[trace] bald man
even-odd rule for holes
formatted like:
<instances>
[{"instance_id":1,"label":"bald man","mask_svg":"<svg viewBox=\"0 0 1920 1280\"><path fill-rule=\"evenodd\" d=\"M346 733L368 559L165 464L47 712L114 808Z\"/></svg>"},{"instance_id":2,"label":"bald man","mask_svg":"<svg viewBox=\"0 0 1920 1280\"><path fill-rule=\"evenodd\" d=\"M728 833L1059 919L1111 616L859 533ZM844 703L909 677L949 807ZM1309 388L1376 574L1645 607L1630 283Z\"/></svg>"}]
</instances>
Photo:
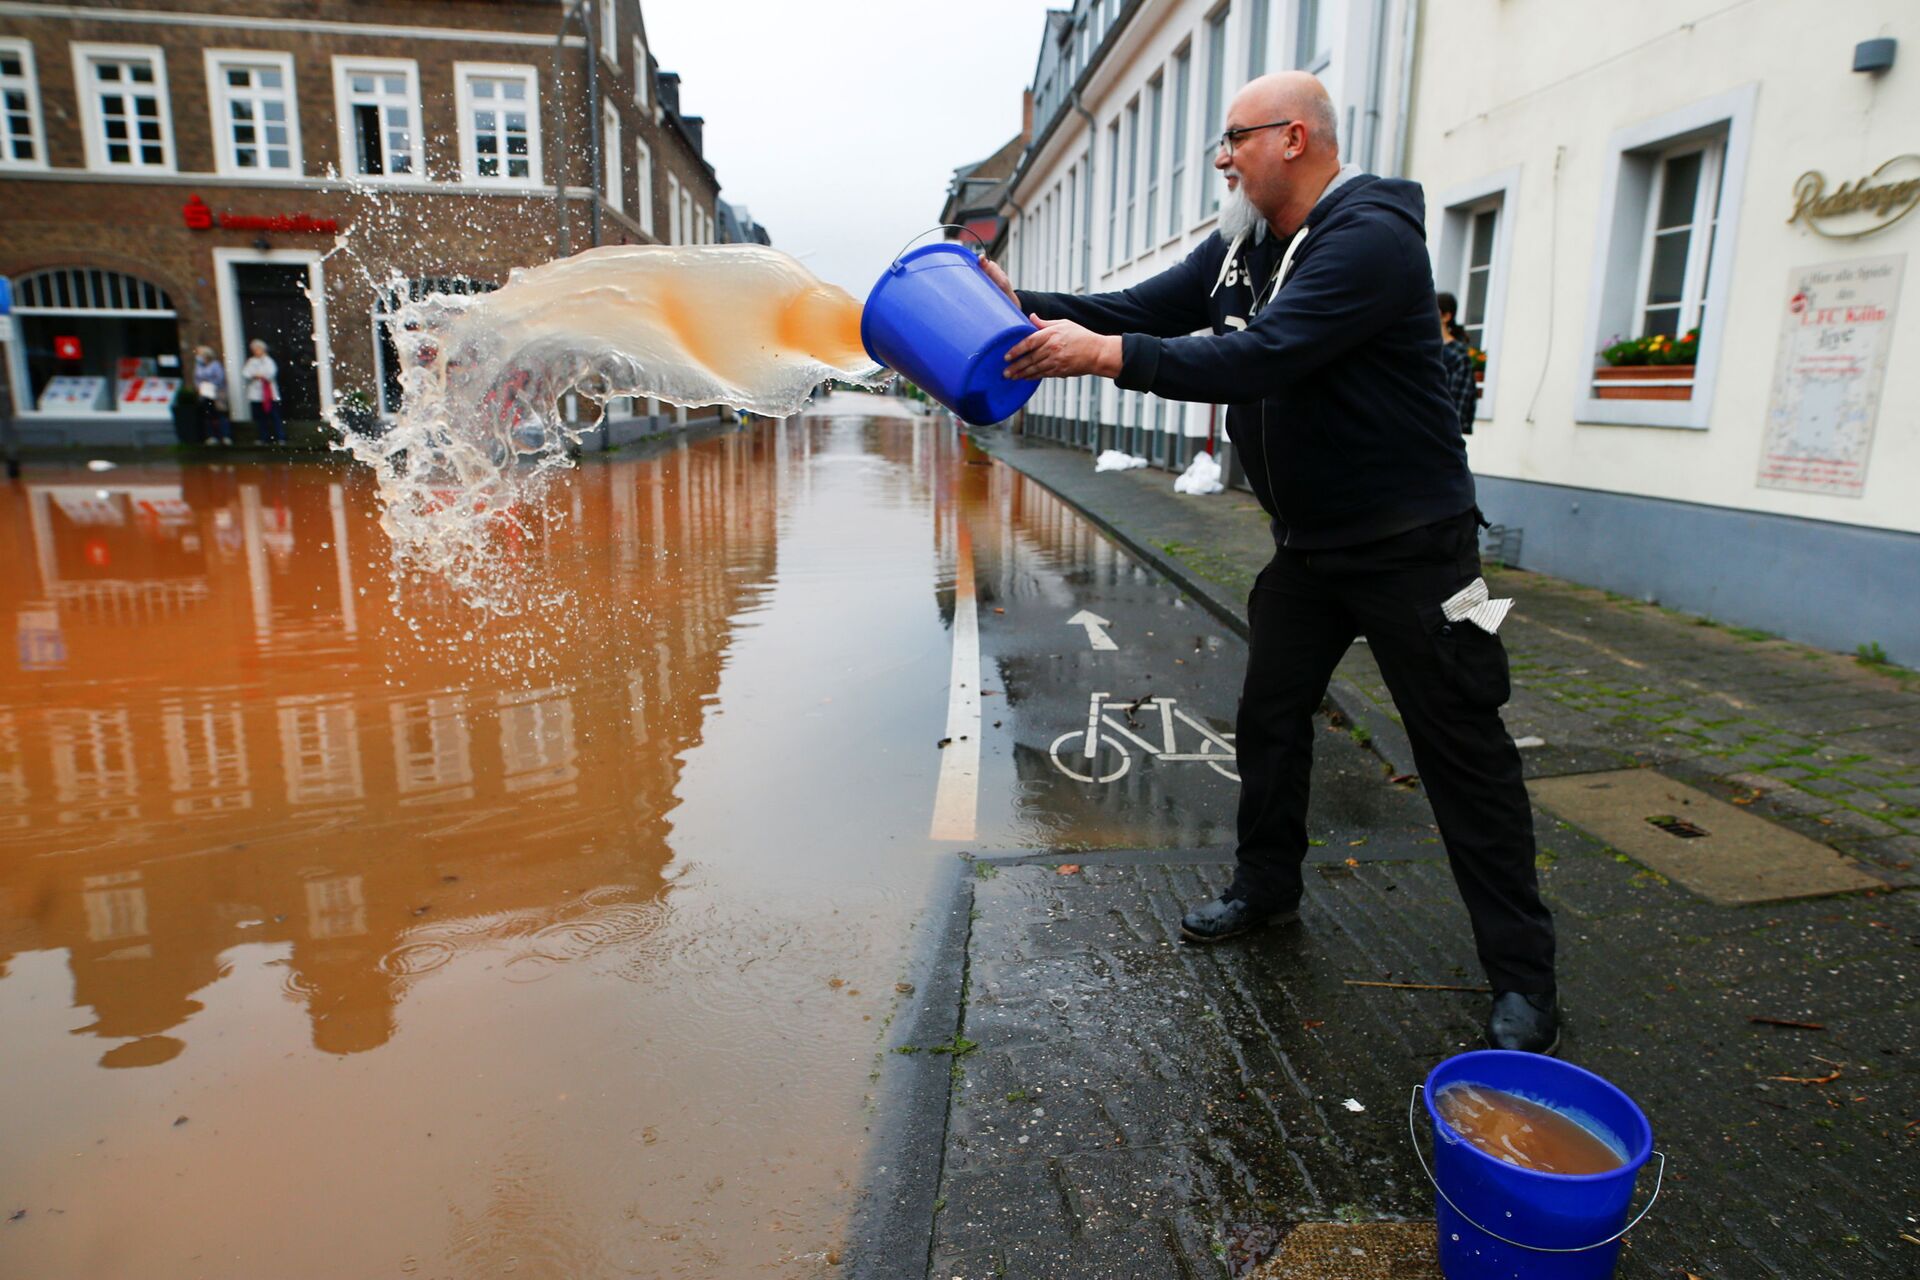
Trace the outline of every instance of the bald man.
<instances>
[{"instance_id":1,"label":"bald man","mask_svg":"<svg viewBox=\"0 0 1920 1280\"><path fill-rule=\"evenodd\" d=\"M1539 897L1531 813L1518 754L1498 711L1510 693L1499 603L1468 613L1485 596L1476 543L1480 518L1458 418L1446 386L1420 186L1341 167L1333 105L1316 77L1293 71L1254 80L1232 100L1213 162L1227 184L1217 229L1181 263L1125 292L1091 296L1015 291L994 263L986 269L1040 328L1007 355L1009 378L1098 375L1166 399L1227 404L1227 430L1251 487L1271 519L1277 554L1258 577L1248 605L1252 644L1236 729L1241 788L1236 876L1218 900L1197 906L1181 921L1184 939L1209 944L1298 917L1315 714L1340 656L1364 634L1401 714L1495 995L1486 1030L1494 1047L1552 1053L1559 1038L1552 918Z\"/></svg>"}]
</instances>

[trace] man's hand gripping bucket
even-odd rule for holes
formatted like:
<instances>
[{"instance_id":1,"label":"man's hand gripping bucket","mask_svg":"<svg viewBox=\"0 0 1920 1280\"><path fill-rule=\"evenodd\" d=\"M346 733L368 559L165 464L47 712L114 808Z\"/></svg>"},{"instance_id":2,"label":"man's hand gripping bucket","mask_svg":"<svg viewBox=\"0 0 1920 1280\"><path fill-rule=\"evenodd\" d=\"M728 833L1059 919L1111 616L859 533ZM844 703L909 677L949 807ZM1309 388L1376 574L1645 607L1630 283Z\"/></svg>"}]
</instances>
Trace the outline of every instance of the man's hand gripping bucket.
<instances>
[{"instance_id":1,"label":"man's hand gripping bucket","mask_svg":"<svg viewBox=\"0 0 1920 1280\"><path fill-rule=\"evenodd\" d=\"M1034 326L985 273L972 251L958 244L943 241L896 257L868 294L861 320L861 339L872 359L902 374L969 424L984 425L1002 421L1022 407L1038 388L1038 380L1014 380L1004 377L1005 353L1034 330Z\"/></svg>"},{"instance_id":2,"label":"man's hand gripping bucket","mask_svg":"<svg viewBox=\"0 0 1920 1280\"><path fill-rule=\"evenodd\" d=\"M1413 1086L1408 1115L1410 1140L1437 1194L1436 1217L1440 1263L1447 1280L1607 1280L1615 1274L1621 1239L1645 1217L1659 1197L1665 1154L1653 1152L1651 1128L1639 1108L1621 1091L1594 1073L1541 1055L1489 1050L1456 1055L1435 1067L1424 1085ZM1489 1156L1456 1133L1439 1114L1434 1097L1453 1083L1470 1083L1514 1093L1551 1107L1611 1137L1624 1149L1626 1159L1618 1169L1591 1175L1560 1175L1523 1168ZM1627 1221L1637 1175L1650 1155L1660 1158L1654 1191L1638 1215ZM1424 1095L1431 1122L1435 1161L1427 1165L1416 1128L1416 1102Z\"/></svg>"}]
</instances>

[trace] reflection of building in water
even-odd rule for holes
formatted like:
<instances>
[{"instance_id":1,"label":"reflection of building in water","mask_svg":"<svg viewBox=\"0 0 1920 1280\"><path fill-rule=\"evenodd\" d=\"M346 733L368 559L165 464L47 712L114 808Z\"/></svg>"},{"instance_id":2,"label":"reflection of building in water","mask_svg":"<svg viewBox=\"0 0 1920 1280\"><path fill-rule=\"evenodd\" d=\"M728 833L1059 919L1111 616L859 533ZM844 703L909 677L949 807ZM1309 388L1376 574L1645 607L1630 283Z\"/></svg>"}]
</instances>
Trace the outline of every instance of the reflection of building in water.
<instances>
[{"instance_id":1,"label":"reflection of building in water","mask_svg":"<svg viewBox=\"0 0 1920 1280\"><path fill-rule=\"evenodd\" d=\"M286 989L306 1007L316 1047L339 1054L375 1049L393 1035L416 955L514 945L526 921L578 920L600 909L578 895L591 886L626 886L625 904L662 891L677 777L717 687L734 622L774 574L779 482L771 427L672 452L649 464L585 468L564 478L579 517L529 550L527 568L578 599L581 617L603 620L560 660L552 687L530 692L474 685L475 671L386 638L408 629L388 614L386 564L365 491L322 469L199 469L180 478L188 524L170 509L144 524L128 498L114 497L123 525L76 523L48 496L41 520L12 518L32 501L0 489L0 558L55 568L37 584L30 572L0 579L0 610L58 609L70 652L67 666L8 681L0 710L0 976L16 951L65 949L78 1003L94 1011L88 1032L115 1042L178 1028L241 943L285 947ZM89 568L87 541L106 527L137 541L107 547L120 601L159 599L138 574L189 574L204 590L190 606L103 607L107 597L47 590ZM269 548L281 531L293 540L284 558ZM165 554L127 550L156 537Z\"/></svg>"},{"instance_id":2,"label":"reflection of building in water","mask_svg":"<svg viewBox=\"0 0 1920 1280\"><path fill-rule=\"evenodd\" d=\"M473 769L470 732L466 718L466 700L457 694L394 703L390 708L396 785L406 804L435 803L472 798Z\"/></svg>"},{"instance_id":3,"label":"reflection of building in water","mask_svg":"<svg viewBox=\"0 0 1920 1280\"><path fill-rule=\"evenodd\" d=\"M86 877L82 882L88 941L107 942L126 938L145 937L148 933L146 890L139 883L141 872L130 871L113 874Z\"/></svg>"},{"instance_id":4,"label":"reflection of building in water","mask_svg":"<svg viewBox=\"0 0 1920 1280\"><path fill-rule=\"evenodd\" d=\"M46 719L56 797L65 808L57 816L64 823L129 821L139 817L137 774L130 713L125 710L95 710L68 708L47 712Z\"/></svg>"},{"instance_id":5,"label":"reflection of building in water","mask_svg":"<svg viewBox=\"0 0 1920 1280\"><path fill-rule=\"evenodd\" d=\"M173 699L162 705L162 726L175 814L185 816L228 809L244 809L251 805L245 737L238 703L198 699L191 703Z\"/></svg>"},{"instance_id":6,"label":"reflection of building in water","mask_svg":"<svg viewBox=\"0 0 1920 1280\"><path fill-rule=\"evenodd\" d=\"M324 700L310 695L279 698L278 715L282 762L288 803L298 805L329 803L362 799L365 793L359 744L357 707L348 699Z\"/></svg>"},{"instance_id":7,"label":"reflection of building in water","mask_svg":"<svg viewBox=\"0 0 1920 1280\"><path fill-rule=\"evenodd\" d=\"M572 782L579 775L575 766L574 713L571 699L556 689L502 694L498 700L498 721L506 790L516 792Z\"/></svg>"},{"instance_id":8,"label":"reflection of building in water","mask_svg":"<svg viewBox=\"0 0 1920 1280\"><path fill-rule=\"evenodd\" d=\"M308 880L304 883L309 936L316 940L362 936L368 932L363 875L347 875Z\"/></svg>"},{"instance_id":9,"label":"reflection of building in water","mask_svg":"<svg viewBox=\"0 0 1920 1280\"><path fill-rule=\"evenodd\" d=\"M25 828L32 820L26 811L30 795L16 712L0 708L0 830Z\"/></svg>"}]
</instances>

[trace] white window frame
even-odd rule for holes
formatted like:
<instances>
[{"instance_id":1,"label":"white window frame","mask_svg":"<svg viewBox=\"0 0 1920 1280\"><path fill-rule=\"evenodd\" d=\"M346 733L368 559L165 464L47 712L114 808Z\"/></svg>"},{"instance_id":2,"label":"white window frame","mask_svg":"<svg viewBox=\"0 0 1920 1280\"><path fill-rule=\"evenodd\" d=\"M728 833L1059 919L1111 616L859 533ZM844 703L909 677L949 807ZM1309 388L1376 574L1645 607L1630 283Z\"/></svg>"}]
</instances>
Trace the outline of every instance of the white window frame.
<instances>
[{"instance_id":1,"label":"white window frame","mask_svg":"<svg viewBox=\"0 0 1920 1280\"><path fill-rule=\"evenodd\" d=\"M1119 246L1120 242L1119 232L1122 119L1117 114L1106 129L1109 142L1108 205L1106 260L1106 272L1110 274L1120 260Z\"/></svg>"},{"instance_id":2,"label":"white window frame","mask_svg":"<svg viewBox=\"0 0 1920 1280\"><path fill-rule=\"evenodd\" d=\"M1584 343L1572 357L1579 377L1573 395L1575 421L1583 424L1667 427L1702 430L1708 427L1727 326L1728 306L1759 86L1743 85L1616 131L1608 138L1606 170L1598 214ZM1691 400L1601 400L1594 394L1592 374L1600 348L1638 322L1645 289L1641 269L1649 207L1659 158L1684 142L1715 134L1724 136L1719 213L1703 302L1708 316L1720 318L1702 330Z\"/></svg>"},{"instance_id":3,"label":"white window frame","mask_svg":"<svg viewBox=\"0 0 1920 1280\"><path fill-rule=\"evenodd\" d=\"M1319 19L1331 16L1328 7L1331 0L1298 0L1295 16L1293 38L1294 56L1292 61L1295 68L1308 71L1317 75L1324 73L1331 64L1335 39L1331 21L1326 24L1326 42L1321 47L1309 50L1305 46L1310 27L1317 29L1322 25Z\"/></svg>"},{"instance_id":4,"label":"white window frame","mask_svg":"<svg viewBox=\"0 0 1920 1280\"><path fill-rule=\"evenodd\" d=\"M251 178L264 177L300 177L304 172L294 66L291 54L261 50L204 48L203 55L217 172L222 176ZM263 162L269 145L262 139L253 148L262 154L263 163L249 168L239 165L231 115L232 92L226 81L226 70L234 65L271 67L282 75L281 97L287 113L283 123L288 132L289 167L271 167ZM253 121L257 130L265 131L265 119Z\"/></svg>"},{"instance_id":5,"label":"white window frame","mask_svg":"<svg viewBox=\"0 0 1920 1280\"><path fill-rule=\"evenodd\" d=\"M544 185L542 166L542 132L540 110L540 82L537 67L525 64L455 62L454 67L462 181L486 187L520 189ZM524 178L513 178L505 172L507 156L501 152L502 172L492 178L478 173L478 154L473 120L474 104L471 87L475 78L499 79L520 78L527 84L528 146L529 175Z\"/></svg>"},{"instance_id":6,"label":"white window frame","mask_svg":"<svg viewBox=\"0 0 1920 1280\"><path fill-rule=\"evenodd\" d=\"M655 235L652 182L652 159L650 149L644 138L636 136L635 145L637 196L636 218L642 230L650 236Z\"/></svg>"},{"instance_id":7,"label":"white window frame","mask_svg":"<svg viewBox=\"0 0 1920 1280\"><path fill-rule=\"evenodd\" d=\"M1493 418L1499 370L1504 352L1504 333L1509 285L1514 222L1522 170L1518 165L1444 191L1438 202L1443 212L1434 271L1441 290L1455 293L1462 308L1466 307L1466 277L1471 258L1471 240L1474 216L1491 208L1497 209L1481 348L1488 356L1475 416L1477 421Z\"/></svg>"},{"instance_id":8,"label":"white window frame","mask_svg":"<svg viewBox=\"0 0 1920 1280\"><path fill-rule=\"evenodd\" d=\"M417 62L411 59L333 55L332 62L340 172L344 175L361 182L424 182L430 180L426 163L420 82ZM377 95L375 101L380 103L384 174L374 175L356 172L357 140L352 111L356 99L350 88L350 77L357 72L385 77L399 72L406 77L410 126L412 171L401 174L393 173L386 141L390 128L387 119L385 94Z\"/></svg>"},{"instance_id":9,"label":"white window frame","mask_svg":"<svg viewBox=\"0 0 1920 1280\"><path fill-rule=\"evenodd\" d=\"M0 50L21 58L22 72L18 78L0 78L0 90L19 90L27 99L28 127L26 139L34 148L33 160L17 160L10 155L13 135L0 124L0 169L20 171L45 169L49 168L34 46L25 39L0 38ZM0 102L0 112L4 112L4 105Z\"/></svg>"},{"instance_id":10,"label":"white window frame","mask_svg":"<svg viewBox=\"0 0 1920 1280\"><path fill-rule=\"evenodd\" d=\"M668 173L668 198L669 230L668 243L676 245L682 242L682 214L683 204L681 188L677 175Z\"/></svg>"},{"instance_id":11,"label":"white window frame","mask_svg":"<svg viewBox=\"0 0 1920 1280\"><path fill-rule=\"evenodd\" d=\"M645 110L650 110L651 104L650 75L648 71L648 53L646 44L640 35L635 35L631 41L635 68L634 72L633 99L635 105Z\"/></svg>"},{"instance_id":12,"label":"white window frame","mask_svg":"<svg viewBox=\"0 0 1920 1280\"><path fill-rule=\"evenodd\" d=\"M1204 223L1217 218L1224 181L1210 176L1216 151L1208 145L1219 136L1224 124L1224 115L1233 91L1228 82L1232 54L1230 34L1231 5L1223 4L1206 14L1199 32L1206 40L1206 60L1198 90L1202 99L1200 138L1196 151L1194 168L1199 177L1197 223ZM1214 95L1217 74L1217 100L1209 101Z\"/></svg>"},{"instance_id":13,"label":"white window frame","mask_svg":"<svg viewBox=\"0 0 1920 1280\"><path fill-rule=\"evenodd\" d=\"M1170 112L1170 141L1168 195L1168 228L1163 241L1169 243L1184 232L1187 220L1182 206L1184 193L1181 188L1190 164L1187 149L1192 143L1192 100L1194 88L1192 41L1190 40L1174 52L1171 62L1173 108Z\"/></svg>"},{"instance_id":14,"label":"white window frame","mask_svg":"<svg viewBox=\"0 0 1920 1280\"><path fill-rule=\"evenodd\" d=\"M607 96L602 102L602 133L601 144L604 170L603 179L607 203L616 211L624 213L624 157L620 116L612 98Z\"/></svg>"},{"instance_id":15,"label":"white window frame","mask_svg":"<svg viewBox=\"0 0 1920 1280\"><path fill-rule=\"evenodd\" d=\"M1143 243L1136 244L1135 231L1138 224L1140 179L1139 170L1139 149L1142 101L1137 94L1127 105L1124 111L1124 140L1127 151L1126 160L1125 197L1123 242L1124 256L1129 260L1145 252L1151 236L1143 237Z\"/></svg>"},{"instance_id":16,"label":"white window frame","mask_svg":"<svg viewBox=\"0 0 1920 1280\"><path fill-rule=\"evenodd\" d=\"M1142 254L1150 253L1161 242L1155 226L1158 212L1158 198L1161 180L1160 167L1160 140L1164 126L1166 87L1164 69L1154 71L1148 82L1146 92L1146 120L1142 137L1147 150L1145 193L1142 208Z\"/></svg>"},{"instance_id":17,"label":"white window frame","mask_svg":"<svg viewBox=\"0 0 1920 1280\"><path fill-rule=\"evenodd\" d=\"M74 42L70 47L82 120L84 145L87 168L99 172L154 172L171 173L176 171L174 135L165 50L158 46ZM157 100L161 137L162 161L157 164L134 161L122 163L110 162L107 157L107 141L99 106L99 88L91 74L94 60L127 60L136 58L150 60L154 71L154 90Z\"/></svg>"},{"instance_id":18,"label":"white window frame","mask_svg":"<svg viewBox=\"0 0 1920 1280\"><path fill-rule=\"evenodd\" d=\"M1266 73L1271 48L1272 25L1271 20L1272 0L1248 0L1242 7L1245 26L1245 80L1249 81Z\"/></svg>"},{"instance_id":19,"label":"white window frame","mask_svg":"<svg viewBox=\"0 0 1920 1280\"><path fill-rule=\"evenodd\" d=\"M618 0L596 0L600 25L599 53L603 60L613 67L618 68Z\"/></svg>"},{"instance_id":20,"label":"white window frame","mask_svg":"<svg viewBox=\"0 0 1920 1280\"><path fill-rule=\"evenodd\" d=\"M1668 162L1690 154L1699 154L1702 158L1689 229L1689 245L1676 327L1676 338L1698 325L1705 302L1705 286L1709 273L1709 253L1697 251L1701 243L1712 246L1718 202L1724 197L1720 181L1724 164L1724 137L1712 135L1696 138L1667 149L1653 157L1654 179L1647 200L1647 213L1640 254L1640 278L1636 286L1635 327L1626 336L1641 337L1646 328L1645 313L1652 308L1649 296L1656 224L1664 197Z\"/></svg>"}]
</instances>

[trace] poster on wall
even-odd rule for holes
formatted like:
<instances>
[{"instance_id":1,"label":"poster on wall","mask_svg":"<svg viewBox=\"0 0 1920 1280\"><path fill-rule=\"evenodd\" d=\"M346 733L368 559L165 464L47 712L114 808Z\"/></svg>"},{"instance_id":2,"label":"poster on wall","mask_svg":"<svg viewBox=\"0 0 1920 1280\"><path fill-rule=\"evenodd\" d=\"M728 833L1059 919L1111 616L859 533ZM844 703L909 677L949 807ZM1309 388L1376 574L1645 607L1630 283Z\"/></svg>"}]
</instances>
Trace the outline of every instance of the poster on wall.
<instances>
[{"instance_id":1,"label":"poster on wall","mask_svg":"<svg viewBox=\"0 0 1920 1280\"><path fill-rule=\"evenodd\" d=\"M1859 498L1865 486L1871 444L1895 321L1905 254L1794 269L1790 274L1758 478L1759 487Z\"/></svg>"}]
</instances>

